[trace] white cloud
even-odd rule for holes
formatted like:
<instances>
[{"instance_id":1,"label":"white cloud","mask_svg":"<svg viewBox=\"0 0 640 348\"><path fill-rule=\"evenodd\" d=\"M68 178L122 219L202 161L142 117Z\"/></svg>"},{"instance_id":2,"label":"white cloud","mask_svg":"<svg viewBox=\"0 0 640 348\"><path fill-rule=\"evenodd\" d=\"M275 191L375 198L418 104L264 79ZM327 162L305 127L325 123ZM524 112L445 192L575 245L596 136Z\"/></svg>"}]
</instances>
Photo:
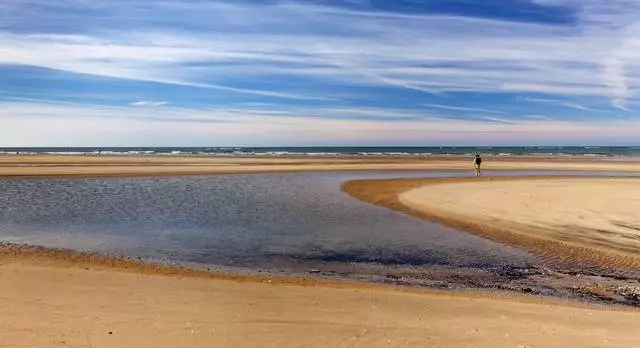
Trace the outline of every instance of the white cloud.
<instances>
[{"instance_id":1,"label":"white cloud","mask_svg":"<svg viewBox=\"0 0 640 348\"><path fill-rule=\"evenodd\" d=\"M523 117L527 119L542 120L548 120L551 119L547 116L541 115L526 115Z\"/></svg>"},{"instance_id":2,"label":"white cloud","mask_svg":"<svg viewBox=\"0 0 640 348\"><path fill-rule=\"evenodd\" d=\"M596 112L603 112L603 110L590 107L579 103L566 100L557 99L537 98L521 97L517 100L537 103L559 105L569 108L585 111Z\"/></svg>"},{"instance_id":3,"label":"white cloud","mask_svg":"<svg viewBox=\"0 0 640 348\"><path fill-rule=\"evenodd\" d=\"M138 101L130 103L130 105L134 106L151 107L157 107L162 106L168 104L168 102L164 101Z\"/></svg>"},{"instance_id":4,"label":"white cloud","mask_svg":"<svg viewBox=\"0 0 640 348\"><path fill-rule=\"evenodd\" d=\"M484 116L486 117L482 117L482 119L494 122L505 123L513 124L518 123L513 121L501 118L489 116Z\"/></svg>"},{"instance_id":5,"label":"white cloud","mask_svg":"<svg viewBox=\"0 0 640 348\"><path fill-rule=\"evenodd\" d=\"M518 100L523 101L533 102L542 103L561 103L565 101L557 99L542 98L522 97L518 97Z\"/></svg>"},{"instance_id":6,"label":"white cloud","mask_svg":"<svg viewBox=\"0 0 640 348\"><path fill-rule=\"evenodd\" d=\"M612 104L617 108L625 110L624 104L628 94L628 87L624 70L624 66L621 60L613 57L605 63L604 78L611 92L612 98Z\"/></svg>"},{"instance_id":7,"label":"white cloud","mask_svg":"<svg viewBox=\"0 0 640 348\"><path fill-rule=\"evenodd\" d=\"M634 143L640 130L640 121L626 120L586 123L549 120L542 116L532 115L518 121L488 116L485 121L445 119L432 115L397 122L392 119L382 120L329 118L319 114L306 116L304 109L297 110L287 109L262 112L258 109L195 110L170 107L159 108L151 115L139 107L102 107L93 105L40 103L23 101L4 104L0 111L0 146L232 146L323 145L389 145L416 145L452 143L459 144L595 144L615 139L619 143ZM401 118L413 114L407 111L346 109L323 110L328 114L339 112L345 113L384 114Z\"/></svg>"},{"instance_id":8,"label":"white cloud","mask_svg":"<svg viewBox=\"0 0 640 348\"><path fill-rule=\"evenodd\" d=\"M104 17L97 28L83 28L82 32L67 34L20 34L6 32L0 36L0 63L33 65L81 73L195 86L231 92L292 99L333 100L331 96L314 95L314 85L292 91L283 86L263 90L225 85L231 77L255 78L271 75L300 76L332 84L399 87L435 94L452 91L547 93L568 96L610 97L613 105L622 109L640 80L639 51L634 38L637 31L634 23L640 18L638 6L627 0L598 1L536 0L540 4L551 6L570 5L578 10L576 26L537 24L441 15L414 15L346 10L324 6L287 2L269 6L244 3L218 2L184 2L168 0L160 2L132 4L135 17L120 17L117 2L100 4ZM202 30L186 33L173 25L148 25L154 18L174 24L201 26ZM105 30L105 23L127 22L142 25L134 30ZM36 15L25 11L21 21L37 20ZM70 0L69 5L84 8L88 3ZM220 20L213 23L209 16L214 13ZM44 21L56 20L45 16Z\"/></svg>"},{"instance_id":9,"label":"white cloud","mask_svg":"<svg viewBox=\"0 0 640 348\"><path fill-rule=\"evenodd\" d=\"M175 107L175 102L131 98L131 105L109 107L23 98L3 103L0 112L0 145L225 145L402 144L593 143L615 141L637 142L640 124L632 119L601 122L560 121L530 110L518 120L508 112L514 108L451 106L445 94L457 91L484 93L540 93L551 98L520 97L519 101L545 103L570 109L589 112L610 111L603 100L622 110L640 101L635 91L640 84L640 54L638 37L640 16L637 2L626 0L534 0L544 6L571 6L578 11L574 25L540 24L441 15L418 15L348 10L324 6L282 1L266 6L239 2L166 0L149 2L66 0L4 0L0 6L9 20L0 24L0 63L42 67L77 73L141 81L149 81L203 88L212 93L231 93L292 100L325 102L322 107L282 106L266 103L238 107L218 106L200 110ZM332 87L393 87L435 95L444 95L440 103L421 103L428 111L353 106L354 102L341 104L342 92L332 92ZM79 20L71 15L90 8L101 13L92 20ZM10 26L29 27L28 33ZM47 33L48 28L62 28L56 33ZM37 12L44 8L55 9L47 13ZM152 116L145 107L155 107ZM289 85L293 77L301 82ZM23 9L32 4L34 12ZM448 114L461 114L455 120Z\"/></svg>"},{"instance_id":10,"label":"white cloud","mask_svg":"<svg viewBox=\"0 0 640 348\"><path fill-rule=\"evenodd\" d=\"M567 107L579 110L594 112L597 112L602 110L600 110L596 109L585 106L581 104L575 103L565 103L561 105L563 105Z\"/></svg>"},{"instance_id":11,"label":"white cloud","mask_svg":"<svg viewBox=\"0 0 640 348\"><path fill-rule=\"evenodd\" d=\"M452 106L436 104L422 104L422 105L427 107L441 109L457 111L463 111L478 112L494 114L504 114L504 112L496 110L485 109L479 108L474 108L464 107Z\"/></svg>"}]
</instances>

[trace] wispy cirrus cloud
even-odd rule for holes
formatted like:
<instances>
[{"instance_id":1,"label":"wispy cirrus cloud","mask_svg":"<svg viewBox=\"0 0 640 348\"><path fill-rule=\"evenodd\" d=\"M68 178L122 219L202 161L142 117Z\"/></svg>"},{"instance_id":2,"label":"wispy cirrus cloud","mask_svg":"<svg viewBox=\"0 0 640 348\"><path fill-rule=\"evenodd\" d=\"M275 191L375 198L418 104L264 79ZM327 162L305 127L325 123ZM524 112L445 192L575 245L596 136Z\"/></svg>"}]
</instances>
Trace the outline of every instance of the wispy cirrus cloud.
<instances>
[{"instance_id":1,"label":"wispy cirrus cloud","mask_svg":"<svg viewBox=\"0 0 640 348\"><path fill-rule=\"evenodd\" d=\"M130 103L130 105L134 106L149 107L157 107L161 106L166 105L169 103L165 101L138 101Z\"/></svg>"},{"instance_id":2,"label":"wispy cirrus cloud","mask_svg":"<svg viewBox=\"0 0 640 348\"><path fill-rule=\"evenodd\" d=\"M629 82L623 74L617 56L609 53L611 42L624 40L623 33L596 26L592 19L597 8L586 7L577 9L582 22L578 27L563 27L532 23L511 22L480 18L442 15L411 15L374 11L358 11L299 3L288 3L270 6L249 3L201 2L189 6L175 1L148 4L147 12L140 12L132 26L139 25L138 35L84 24L75 34L6 34L0 38L0 44L6 49L1 59L6 63L24 63L85 73L166 82L218 85L210 81L221 75L295 75L317 77L361 84L388 85L432 92L464 90L539 92L547 88L560 94L577 95L604 95L610 89L614 102L626 97L625 87ZM172 27L160 28L143 25L155 21L151 16L166 17L171 10L176 23L208 24L196 22L203 12L215 12L222 18L238 18L238 22L214 25L210 33L207 29L182 32ZM308 25L294 34L289 30L299 20L312 17L314 25ZM105 24L120 20L108 16L100 18ZM605 81L595 72L604 64ZM107 15L119 12L105 4ZM210 77L209 84L199 77ZM207 64L213 69L208 75ZM254 13L261 13L259 21ZM585 36L584 30L594 34Z\"/></svg>"},{"instance_id":3,"label":"wispy cirrus cloud","mask_svg":"<svg viewBox=\"0 0 640 348\"><path fill-rule=\"evenodd\" d=\"M640 83L640 52L635 34L640 27L640 6L632 0L536 0L506 3L501 15L472 1L461 2L466 6L439 6L400 0L379 6L365 1L353 3L309 1L183 1L173 0L130 2L122 0L101 1L69 0L4 0L0 5L0 65L11 79L0 85L11 96L51 92L63 85L54 83L65 76L27 73L13 67L36 67L69 74L68 78L96 89L95 94L122 93L121 100L100 99L113 106L119 103L134 107L204 109L240 118L252 114L261 119L293 119L368 120L375 123L409 122L440 123L444 120L512 126L524 121L549 122L554 121L591 122L618 116L637 117L629 106L640 101L635 91ZM264 103L258 108L236 108L241 102ZM532 9L547 16L528 16ZM177 113L189 123L187 113ZM83 96L84 90L72 91Z\"/></svg>"},{"instance_id":4,"label":"wispy cirrus cloud","mask_svg":"<svg viewBox=\"0 0 640 348\"><path fill-rule=\"evenodd\" d=\"M602 111L597 109L596 109L585 106L581 104L575 103L565 103L561 105L563 105L570 108L586 111L595 112Z\"/></svg>"},{"instance_id":5,"label":"wispy cirrus cloud","mask_svg":"<svg viewBox=\"0 0 640 348\"><path fill-rule=\"evenodd\" d=\"M372 143L390 145L437 145L441 144L480 145L484 144L505 145L539 144L541 139L546 142L563 138L561 144L569 145L594 140L600 141L615 136L618 142L631 141L637 137L638 121L598 122L589 123L551 120L547 118L528 116L518 121L487 116L472 120L460 120L403 111L346 109L342 110L324 110L313 115L307 114L304 109L294 110L289 109L262 111L256 108L238 109L215 109L203 110L168 107L159 108L151 115L143 109L131 106L111 107L93 105L50 103L44 99L37 102L24 100L4 104L0 111L0 136L4 142L17 146L93 146L97 141L103 146L116 146L125 143L134 146L233 146L240 141L246 146L280 146L294 143L301 145L367 145ZM388 133L402 134L402 140L389 140ZM352 117L334 116L337 111ZM386 115L377 119L361 116ZM402 122L393 121L394 116Z\"/></svg>"},{"instance_id":6,"label":"wispy cirrus cloud","mask_svg":"<svg viewBox=\"0 0 640 348\"><path fill-rule=\"evenodd\" d=\"M548 120L551 119L547 116L543 115L526 115L523 117L527 119L540 120Z\"/></svg>"},{"instance_id":7,"label":"wispy cirrus cloud","mask_svg":"<svg viewBox=\"0 0 640 348\"><path fill-rule=\"evenodd\" d=\"M558 99L536 98L519 98L519 100L528 102L539 103L550 105L562 106L568 108L585 111L594 112L604 112L604 110L600 109L593 108L579 103L573 102L567 99Z\"/></svg>"},{"instance_id":8,"label":"wispy cirrus cloud","mask_svg":"<svg viewBox=\"0 0 640 348\"><path fill-rule=\"evenodd\" d=\"M457 111L462 111L477 112L493 114L504 114L505 112L500 111L496 110L484 109L479 108L463 107L445 105L435 104L421 104L424 106L431 108L450 110Z\"/></svg>"}]
</instances>

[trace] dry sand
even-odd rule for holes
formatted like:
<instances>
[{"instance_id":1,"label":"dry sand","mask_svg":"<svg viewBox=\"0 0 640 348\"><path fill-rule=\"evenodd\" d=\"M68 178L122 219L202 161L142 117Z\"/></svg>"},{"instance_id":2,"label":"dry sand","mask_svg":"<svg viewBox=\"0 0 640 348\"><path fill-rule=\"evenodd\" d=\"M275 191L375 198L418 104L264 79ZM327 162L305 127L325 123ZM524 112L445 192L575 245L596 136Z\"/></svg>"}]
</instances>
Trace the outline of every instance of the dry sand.
<instances>
[{"instance_id":1,"label":"dry sand","mask_svg":"<svg viewBox=\"0 0 640 348\"><path fill-rule=\"evenodd\" d=\"M474 293L443 293L358 284L337 283L300 279L275 279L204 274L200 272L131 265L126 262L95 257L81 257L38 249L24 253L11 248L0 248L0 347L368 347L634 347L640 340L640 312L600 306ZM0 175L138 175L330 170L413 169L427 170L468 169L468 160L460 160L352 159L223 159L139 157L40 156L0 157ZM488 163L485 169L570 169L640 171L640 163L596 161L563 162L550 161L497 161ZM383 185L355 185L350 188L375 202L398 202L398 194L425 182L415 181Z\"/></svg>"},{"instance_id":2,"label":"dry sand","mask_svg":"<svg viewBox=\"0 0 640 348\"><path fill-rule=\"evenodd\" d=\"M83 156L65 155L1 155L0 160L0 176L106 176L216 174L327 171L398 170L471 170L471 161L465 157L407 157L395 156L381 157L330 157L324 156L306 157L235 157L189 156L99 156L87 155ZM545 158L541 157L497 157L486 159L483 169L488 170L580 170L640 172L640 159L634 159Z\"/></svg>"},{"instance_id":3,"label":"dry sand","mask_svg":"<svg viewBox=\"0 0 640 348\"><path fill-rule=\"evenodd\" d=\"M558 240L584 246L598 245L603 248L640 255L640 179L593 179L558 179L519 181L489 181L478 183L464 183L430 186L417 189L401 194L400 201L411 207L421 209L436 209L466 214L472 220L479 218L499 220L531 227L540 232L540 237Z\"/></svg>"},{"instance_id":4,"label":"dry sand","mask_svg":"<svg viewBox=\"0 0 640 348\"><path fill-rule=\"evenodd\" d=\"M344 185L344 191L366 201L404 211L474 233L493 240L529 249L543 258L555 262L563 261L578 263L586 262L595 266L640 269L640 178L537 178L533 177L503 178L426 179L422 180L367 180L350 182Z\"/></svg>"},{"instance_id":5,"label":"dry sand","mask_svg":"<svg viewBox=\"0 0 640 348\"><path fill-rule=\"evenodd\" d=\"M35 257L10 255L0 256L0 346L9 347L330 347L634 347L640 339L640 312L636 311L556 302L545 302L528 298L502 297L470 293L441 293L367 285L276 279L270 282L263 278L218 278L195 273L154 274L154 270L119 265L107 267L99 263L68 262L62 257L48 254Z\"/></svg>"}]
</instances>

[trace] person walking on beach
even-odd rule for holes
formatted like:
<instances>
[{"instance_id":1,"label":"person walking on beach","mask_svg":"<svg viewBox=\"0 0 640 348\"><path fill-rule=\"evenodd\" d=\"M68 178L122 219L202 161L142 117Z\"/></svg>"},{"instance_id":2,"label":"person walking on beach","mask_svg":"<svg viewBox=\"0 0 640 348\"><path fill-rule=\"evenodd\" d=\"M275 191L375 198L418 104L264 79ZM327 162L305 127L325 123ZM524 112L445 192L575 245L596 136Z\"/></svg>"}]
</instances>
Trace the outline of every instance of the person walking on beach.
<instances>
[{"instance_id":1,"label":"person walking on beach","mask_svg":"<svg viewBox=\"0 0 640 348\"><path fill-rule=\"evenodd\" d=\"M476 154L474 160L475 177L476 176L480 176L481 174L481 169L482 159L479 154Z\"/></svg>"}]
</instances>

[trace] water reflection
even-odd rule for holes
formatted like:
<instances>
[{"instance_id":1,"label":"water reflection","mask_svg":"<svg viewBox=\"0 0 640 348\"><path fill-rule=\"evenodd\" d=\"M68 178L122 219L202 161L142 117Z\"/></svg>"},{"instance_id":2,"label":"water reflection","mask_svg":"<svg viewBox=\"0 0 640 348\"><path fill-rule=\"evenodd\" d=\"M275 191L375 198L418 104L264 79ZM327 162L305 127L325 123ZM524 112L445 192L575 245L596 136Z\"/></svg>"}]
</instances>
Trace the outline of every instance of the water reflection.
<instances>
[{"instance_id":1,"label":"water reflection","mask_svg":"<svg viewBox=\"0 0 640 348\"><path fill-rule=\"evenodd\" d=\"M357 178L421 177L463 176L466 172L421 173L417 172L374 173L249 174L245 175L136 178L64 179L0 179L0 238L6 241L93 251L129 256L235 267L260 268L287 268L291 264L320 262L373 263L392 265L447 265L457 267L521 266L532 262L531 257L524 252L435 224L428 223L390 210L362 203L340 192L342 181Z\"/></svg>"}]
</instances>

